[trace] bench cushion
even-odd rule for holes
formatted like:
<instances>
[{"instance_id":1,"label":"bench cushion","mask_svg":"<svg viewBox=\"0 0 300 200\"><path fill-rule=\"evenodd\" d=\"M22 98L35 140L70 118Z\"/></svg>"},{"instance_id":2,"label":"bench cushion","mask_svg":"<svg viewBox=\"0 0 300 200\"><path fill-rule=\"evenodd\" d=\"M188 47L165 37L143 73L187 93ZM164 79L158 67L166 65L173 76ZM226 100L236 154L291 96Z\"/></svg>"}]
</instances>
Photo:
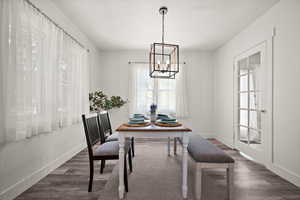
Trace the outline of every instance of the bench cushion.
<instances>
[{"instance_id":1,"label":"bench cushion","mask_svg":"<svg viewBox=\"0 0 300 200\"><path fill-rule=\"evenodd\" d=\"M200 136L198 135L194 135L190 137L190 141L188 147L188 151L190 155L196 162L215 163L232 163L235 161L223 151L219 148Z\"/></svg>"}]
</instances>

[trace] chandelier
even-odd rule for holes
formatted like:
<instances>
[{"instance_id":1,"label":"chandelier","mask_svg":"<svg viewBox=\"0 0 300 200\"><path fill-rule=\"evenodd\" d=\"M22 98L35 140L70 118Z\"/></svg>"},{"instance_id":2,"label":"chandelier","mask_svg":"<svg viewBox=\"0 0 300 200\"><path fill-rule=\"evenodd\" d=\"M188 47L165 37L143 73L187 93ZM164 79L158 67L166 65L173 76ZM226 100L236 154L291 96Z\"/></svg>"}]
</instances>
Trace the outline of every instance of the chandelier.
<instances>
[{"instance_id":1,"label":"chandelier","mask_svg":"<svg viewBox=\"0 0 300 200\"><path fill-rule=\"evenodd\" d=\"M150 67L149 65L150 71L150 77L153 78L162 78L175 79L175 75L179 72L179 45L173 44L169 44L165 43L164 38L164 18L168 11L167 7L160 7L159 12L162 16L162 42L160 43L155 43L151 44L149 59Z\"/></svg>"}]
</instances>

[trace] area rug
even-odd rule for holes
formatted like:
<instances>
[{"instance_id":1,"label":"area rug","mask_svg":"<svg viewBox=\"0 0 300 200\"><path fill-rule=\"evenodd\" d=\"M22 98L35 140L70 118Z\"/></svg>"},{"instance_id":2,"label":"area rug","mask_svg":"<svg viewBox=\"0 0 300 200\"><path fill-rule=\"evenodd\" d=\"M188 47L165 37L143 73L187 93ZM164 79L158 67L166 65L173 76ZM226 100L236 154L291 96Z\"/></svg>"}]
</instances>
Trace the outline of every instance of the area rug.
<instances>
[{"instance_id":1,"label":"area rug","mask_svg":"<svg viewBox=\"0 0 300 200\"><path fill-rule=\"evenodd\" d=\"M178 156L167 156L167 147L166 143L152 142L146 142L141 144L136 145L136 155L133 161L133 172L129 176L129 192L125 194L125 199L130 200L182 200L181 185L181 153L179 148ZM212 184L204 174L208 188L204 186L203 190L205 191L208 189L214 194L210 195L209 199L216 199L220 200L225 199L226 195L225 180L222 172L213 172L214 180ZM112 172L111 176L108 180L103 190L101 191L99 200L118 200L118 165L116 165ZM193 198L191 184L192 177L189 177L189 186L188 199L192 200ZM191 176L192 172L188 174Z\"/></svg>"}]
</instances>

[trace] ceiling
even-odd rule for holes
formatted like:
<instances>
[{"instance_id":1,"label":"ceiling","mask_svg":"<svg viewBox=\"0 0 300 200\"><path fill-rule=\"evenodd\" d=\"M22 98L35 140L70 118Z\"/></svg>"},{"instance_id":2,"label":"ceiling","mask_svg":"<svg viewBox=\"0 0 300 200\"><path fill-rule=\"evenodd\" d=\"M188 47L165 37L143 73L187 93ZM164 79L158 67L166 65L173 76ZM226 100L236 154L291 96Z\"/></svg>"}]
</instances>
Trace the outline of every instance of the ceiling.
<instances>
[{"instance_id":1,"label":"ceiling","mask_svg":"<svg viewBox=\"0 0 300 200\"><path fill-rule=\"evenodd\" d=\"M220 46L242 30L271 7L280 0L52 0L89 38L100 50L148 49L151 43L161 41L161 16L158 11L159 7L163 6L167 6L169 11L165 19L165 28L166 32L165 37L166 42L179 44L182 49L192 49L211 50Z\"/></svg>"}]
</instances>

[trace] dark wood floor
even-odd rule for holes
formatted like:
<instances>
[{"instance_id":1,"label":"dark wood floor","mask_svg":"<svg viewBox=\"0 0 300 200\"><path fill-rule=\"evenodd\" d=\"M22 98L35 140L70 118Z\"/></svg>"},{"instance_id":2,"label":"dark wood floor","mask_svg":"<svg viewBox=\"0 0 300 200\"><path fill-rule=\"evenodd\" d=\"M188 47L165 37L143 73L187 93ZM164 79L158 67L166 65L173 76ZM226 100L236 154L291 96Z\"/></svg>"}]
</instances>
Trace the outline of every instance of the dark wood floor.
<instances>
[{"instance_id":1,"label":"dark wood floor","mask_svg":"<svg viewBox=\"0 0 300 200\"><path fill-rule=\"evenodd\" d=\"M98 199L101 191L104 187L111 172L115 164L107 163L104 174L100 176L99 171L100 169L99 164L95 164L95 179L93 183L93 192L87 193L89 174L88 151L85 149L64 164L59 167L33 186L16 198L18 200L71 200L94 200Z\"/></svg>"},{"instance_id":2,"label":"dark wood floor","mask_svg":"<svg viewBox=\"0 0 300 200\"><path fill-rule=\"evenodd\" d=\"M96 175L93 187L93 192L89 193L87 191L89 170L87 150L84 150L67 162L55 170L36 184L16 198L18 200L72 200L76 199L81 200L94 200L98 199L102 189L103 189L111 173L116 161L114 161L107 163L103 176L99 174L99 164L95 164L96 168ZM210 140L215 144L221 148L234 158L236 162L235 173L237 177L235 183L237 189L240 188L242 192L236 191L235 200L300 200L300 188L288 182L271 172L261 165L246 159L236 152L216 140ZM223 175L215 172L208 172L207 176L215 177L215 180L223 179ZM147 142L144 140L136 142L136 146L140 143ZM158 142L153 140L148 142Z\"/></svg>"}]
</instances>

